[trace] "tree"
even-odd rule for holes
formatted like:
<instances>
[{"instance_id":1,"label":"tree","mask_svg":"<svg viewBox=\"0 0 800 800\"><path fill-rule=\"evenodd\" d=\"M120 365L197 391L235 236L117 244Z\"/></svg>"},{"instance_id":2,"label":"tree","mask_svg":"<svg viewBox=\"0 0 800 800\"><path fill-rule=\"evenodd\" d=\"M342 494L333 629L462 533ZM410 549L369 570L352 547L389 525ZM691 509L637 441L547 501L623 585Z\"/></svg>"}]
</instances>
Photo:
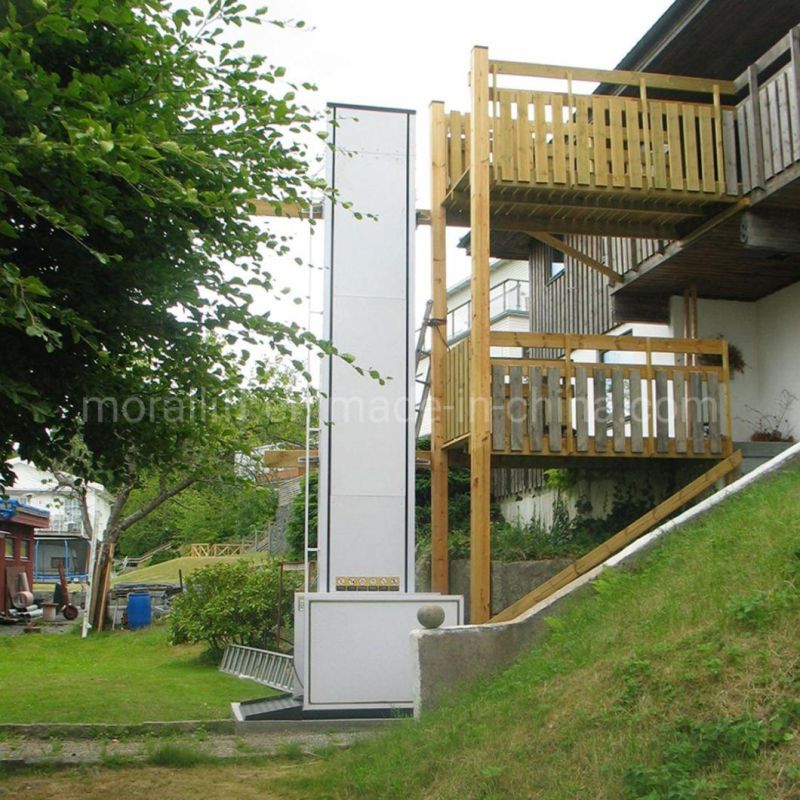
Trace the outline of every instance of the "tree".
<instances>
[{"instance_id":1,"label":"tree","mask_svg":"<svg viewBox=\"0 0 800 800\"><path fill-rule=\"evenodd\" d=\"M250 219L253 197L308 206L309 193L321 185L309 176L307 153L297 137L311 130L312 115L296 101L296 87L285 83L284 71L261 56L247 56L230 32L266 21L263 10L250 13L238 0L214 0L197 9L174 9L163 0L0 0L0 289L0 444L7 456L16 442L20 456L42 463L71 457L78 439L84 452L85 477L100 480L116 491L124 507L133 457L136 472L185 460L186 443L198 432L189 422L164 419L174 401L203 410L237 402L232 396L241 381L241 362L230 354L229 345L267 343L279 353L315 343L311 334L252 311L259 292L276 292L266 265L266 253L285 254L289 243Z\"/></svg>"}]
</instances>

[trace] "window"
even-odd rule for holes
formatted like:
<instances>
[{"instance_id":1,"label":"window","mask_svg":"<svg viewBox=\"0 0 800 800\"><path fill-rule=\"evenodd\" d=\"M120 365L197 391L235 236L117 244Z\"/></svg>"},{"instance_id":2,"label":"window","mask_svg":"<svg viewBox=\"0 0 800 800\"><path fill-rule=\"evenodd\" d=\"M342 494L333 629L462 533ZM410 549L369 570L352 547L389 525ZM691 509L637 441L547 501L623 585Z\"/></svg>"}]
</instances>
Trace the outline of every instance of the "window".
<instances>
[{"instance_id":1,"label":"window","mask_svg":"<svg viewBox=\"0 0 800 800\"><path fill-rule=\"evenodd\" d=\"M30 560L31 552L31 544L30 540L26 538L22 538L20 541L20 554L19 556L20 560Z\"/></svg>"},{"instance_id":2,"label":"window","mask_svg":"<svg viewBox=\"0 0 800 800\"><path fill-rule=\"evenodd\" d=\"M15 557L15 537L6 534L4 538L4 550L5 558L13 560Z\"/></svg>"},{"instance_id":3,"label":"window","mask_svg":"<svg viewBox=\"0 0 800 800\"><path fill-rule=\"evenodd\" d=\"M67 524L72 523L76 525L81 522L81 507L79 498L73 496L65 497L64 504L64 514Z\"/></svg>"},{"instance_id":4,"label":"window","mask_svg":"<svg viewBox=\"0 0 800 800\"><path fill-rule=\"evenodd\" d=\"M561 276L565 270L565 257L563 252L555 248L549 248L550 254L549 279L553 280Z\"/></svg>"}]
</instances>

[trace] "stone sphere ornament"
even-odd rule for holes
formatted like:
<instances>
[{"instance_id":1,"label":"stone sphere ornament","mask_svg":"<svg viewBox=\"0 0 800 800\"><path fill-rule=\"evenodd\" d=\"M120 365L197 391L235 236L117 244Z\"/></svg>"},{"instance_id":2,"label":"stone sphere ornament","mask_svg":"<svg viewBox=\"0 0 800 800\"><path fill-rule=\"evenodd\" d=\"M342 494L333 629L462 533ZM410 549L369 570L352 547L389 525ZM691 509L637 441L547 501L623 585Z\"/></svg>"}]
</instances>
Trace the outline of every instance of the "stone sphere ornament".
<instances>
[{"instance_id":1,"label":"stone sphere ornament","mask_svg":"<svg viewBox=\"0 0 800 800\"><path fill-rule=\"evenodd\" d=\"M430 604L419 608L417 614L417 619L422 626L427 629L435 629L441 626L445 619L445 611L440 605Z\"/></svg>"}]
</instances>

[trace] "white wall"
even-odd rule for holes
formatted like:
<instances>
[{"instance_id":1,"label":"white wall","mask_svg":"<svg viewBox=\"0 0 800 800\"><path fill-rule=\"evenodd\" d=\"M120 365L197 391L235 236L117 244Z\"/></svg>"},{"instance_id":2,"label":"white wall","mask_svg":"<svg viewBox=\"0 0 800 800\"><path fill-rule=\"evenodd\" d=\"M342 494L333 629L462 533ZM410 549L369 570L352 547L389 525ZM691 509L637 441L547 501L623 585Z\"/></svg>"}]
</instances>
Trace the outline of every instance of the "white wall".
<instances>
[{"instance_id":1,"label":"white wall","mask_svg":"<svg viewBox=\"0 0 800 800\"><path fill-rule=\"evenodd\" d=\"M756 415L752 408L769 414L776 413L781 392L784 388L800 398L800 282L754 302L745 302L698 299L698 335L703 338L713 338L721 335L741 350L746 366L744 373L732 374L732 396L734 440L749 440L754 428L749 423ZM675 336L683 336L683 297L673 297L670 302L671 326ZM800 433L800 401L791 408L789 418L795 434Z\"/></svg>"}]
</instances>

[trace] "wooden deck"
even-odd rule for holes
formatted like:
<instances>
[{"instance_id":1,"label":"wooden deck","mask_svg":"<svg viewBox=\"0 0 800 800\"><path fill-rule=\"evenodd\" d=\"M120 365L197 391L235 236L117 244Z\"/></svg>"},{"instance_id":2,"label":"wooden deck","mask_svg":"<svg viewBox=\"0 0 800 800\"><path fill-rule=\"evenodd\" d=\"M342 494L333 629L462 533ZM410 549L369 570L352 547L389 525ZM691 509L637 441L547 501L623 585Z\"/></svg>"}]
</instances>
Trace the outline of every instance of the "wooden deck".
<instances>
[{"instance_id":1,"label":"wooden deck","mask_svg":"<svg viewBox=\"0 0 800 800\"><path fill-rule=\"evenodd\" d=\"M492 332L492 347L519 348L521 356L491 358L491 396L484 401L491 404L491 456L536 458L547 462L560 458L724 458L732 453L730 395L727 343L719 339L680 339ZM446 418L446 448L465 448L469 433L469 340L462 340L447 353ZM524 355L532 350L547 351L549 358L532 358Z\"/></svg>"},{"instance_id":2,"label":"wooden deck","mask_svg":"<svg viewBox=\"0 0 800 800\"><path fill-rule=\"evenodd\" d=\"M742 194L736 160L736 108L721 103L722 92L733 94L733 83L667 76L620 73L491 61L493 84L490 91L490 202L492 230L543 231L562 233L603 233L668 238L695 226ZM447 116L447 224L469 225L470 157L470 115L452 111ZM568 92L527 91L497 87L498 74L566 79ZM574 93L571 88L573 80L601 80L610 75L620 85L636 80L639 97ZM708 102L648 99L647 88L662 88L667 84L674 91L708 95Z\"/></svg>"}]
</instances>

